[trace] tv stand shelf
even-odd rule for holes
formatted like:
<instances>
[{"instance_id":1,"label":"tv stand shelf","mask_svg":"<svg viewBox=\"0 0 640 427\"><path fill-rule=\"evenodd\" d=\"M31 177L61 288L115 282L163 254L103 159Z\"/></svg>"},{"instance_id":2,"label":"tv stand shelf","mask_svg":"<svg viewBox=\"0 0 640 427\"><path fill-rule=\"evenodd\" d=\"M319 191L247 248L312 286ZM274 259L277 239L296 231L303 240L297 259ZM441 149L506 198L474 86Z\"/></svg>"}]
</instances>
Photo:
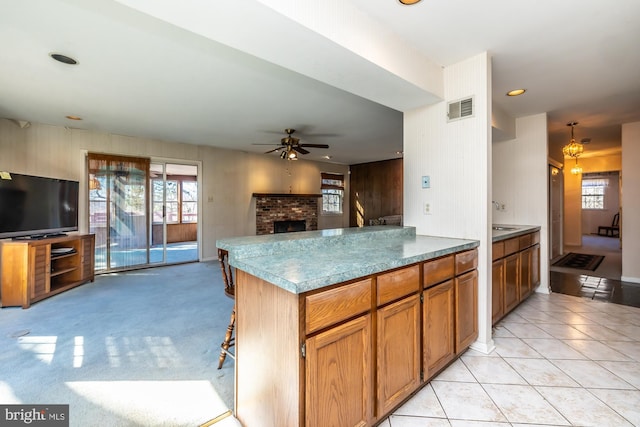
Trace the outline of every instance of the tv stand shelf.
<instances>
[{"instance_id":1,"label":"tv stand shelf","mask_svg":"<svg viewBox=\"0 0 640 427\"><path fill-rule=\"evenodd\" d=\"M34 240L16 240L0 242L1 275L0 280L1 285L0 306L21 306L26 309L33 303L93 280L95 279L94 260L95 236L91 234L78 234ZM68 252L54 253L62 248L70 248Z\"/></svg>"}]
</instances>

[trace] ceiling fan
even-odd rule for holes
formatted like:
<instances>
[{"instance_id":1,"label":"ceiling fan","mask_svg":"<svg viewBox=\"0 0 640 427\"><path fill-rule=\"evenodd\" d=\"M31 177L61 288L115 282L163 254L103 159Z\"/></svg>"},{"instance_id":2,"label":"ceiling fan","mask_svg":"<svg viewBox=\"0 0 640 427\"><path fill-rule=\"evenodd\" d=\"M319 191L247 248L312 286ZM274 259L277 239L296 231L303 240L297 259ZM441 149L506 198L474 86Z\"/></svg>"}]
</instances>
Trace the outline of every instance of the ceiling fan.
<instances>
[{"instance_id":1,"label":"ceiling fan","mask_svg":"<svg viewBox=\"0 0 640 427\"><path fill-rule=\"evenodd\" d=\"M297 160L297 154L307 154L310 152L304 148L306 147L315 148L322 148L326 149L330 146L326 144L308 144L306 143L300 144L300 139L292 136L296 129L287 128L284 132L288 135L280 140L280 146L272 150L265 152L265 154L276 152L280 152L280 156L282 159L293 160ZM273 145L271 144L254 144L257 145Z\"/></svg>"}]
</instances>

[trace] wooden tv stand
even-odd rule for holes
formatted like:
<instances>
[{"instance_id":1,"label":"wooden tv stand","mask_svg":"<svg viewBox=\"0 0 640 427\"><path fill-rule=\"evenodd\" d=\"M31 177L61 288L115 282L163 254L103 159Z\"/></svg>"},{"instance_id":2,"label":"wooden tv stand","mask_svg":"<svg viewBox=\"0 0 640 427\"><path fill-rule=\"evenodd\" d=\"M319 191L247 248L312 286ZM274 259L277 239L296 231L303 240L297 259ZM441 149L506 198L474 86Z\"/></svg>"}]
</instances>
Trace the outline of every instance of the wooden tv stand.
<instances>
[{"instance_id":1,"label":"wooden tv stand","mask_svg":"<svg viewBox=\"0 0 640 427\"><path fill-rule=\"evenodd\" d=\"M0 282L1 286L0 307L17 306L28 308L33 303L83 284L89 281L93 282L95 277L94 260L95 236L91 234L79 234L35 240L17 240L0 242L0 251L1 271Z\"/></svg>"}]
</instances>

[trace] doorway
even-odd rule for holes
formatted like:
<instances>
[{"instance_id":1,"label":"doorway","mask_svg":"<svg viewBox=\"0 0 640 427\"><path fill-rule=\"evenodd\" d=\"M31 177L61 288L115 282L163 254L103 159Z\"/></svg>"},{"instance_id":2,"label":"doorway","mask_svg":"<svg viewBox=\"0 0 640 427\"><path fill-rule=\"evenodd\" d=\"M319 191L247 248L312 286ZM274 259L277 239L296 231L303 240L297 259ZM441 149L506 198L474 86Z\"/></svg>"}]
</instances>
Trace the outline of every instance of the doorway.
<instances>
[{"instance_id":1,"label":"doorway","mask_svg":"<svg viewBox=\"0 0 640 427\"><path fill-rule=\"evenodd\" d=\"M158 161L154 160L150 166L150 201L151 207L150 228L151 234L150 255L149 264L171 264L197 261L199 252L198 231L198 165Z\"/></svg>"},{"instance_id":2,"label":"doorway","mask_svg":"<svg viewBox=\"0 0 640 427\"><path fill-rule=\"evenodd\" d=\"M549 222L550 259L553 260L563 254L562 222L563 220L563 202L564 192L563 185L564 179L562 169L553 165L549 165Z\"/></svg>"}]
</instances>

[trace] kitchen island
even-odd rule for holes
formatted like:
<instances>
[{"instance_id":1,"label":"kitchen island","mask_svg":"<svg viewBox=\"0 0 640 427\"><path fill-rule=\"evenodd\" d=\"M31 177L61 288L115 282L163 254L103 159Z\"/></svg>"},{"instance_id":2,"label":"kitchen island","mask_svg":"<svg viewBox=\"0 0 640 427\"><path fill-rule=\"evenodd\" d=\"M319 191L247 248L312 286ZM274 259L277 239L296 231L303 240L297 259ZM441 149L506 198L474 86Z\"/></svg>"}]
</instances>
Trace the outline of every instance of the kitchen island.
<instances>
[{"instance_id":1,"label":"kitchen island","mask_svg":"<svg viewBox=\"0 0 640 427\"><path fill-rule=\"evenodd\" d=\"M216 246L229 251L230 264L236 268L236 371L235 414L244 426L374 426L462 353L477 338L477 241L416 235L413 227L378 226L220 239Z\"/></svg>"}]
</instances>

